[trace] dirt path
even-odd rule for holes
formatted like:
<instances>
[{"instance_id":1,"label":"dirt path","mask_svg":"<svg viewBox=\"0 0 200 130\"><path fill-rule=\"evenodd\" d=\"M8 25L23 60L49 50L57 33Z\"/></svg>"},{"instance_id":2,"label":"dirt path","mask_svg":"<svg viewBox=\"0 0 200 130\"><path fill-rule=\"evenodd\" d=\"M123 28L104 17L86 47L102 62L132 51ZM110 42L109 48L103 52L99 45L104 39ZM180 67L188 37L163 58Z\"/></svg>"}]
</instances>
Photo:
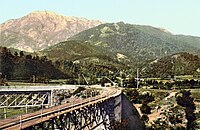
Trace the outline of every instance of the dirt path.
<instances>
[{"instance_id":1,"label":"dirt path","mask_svg":"<svg viewBox=\"0 0 200 130\"><path fill-rule=\"evenodd\" d=\"M167 108L170 104L166 105L159 106L161 107L160 108L156 110L156 109L151 112L153 113L148 115L149 119L150 123L151 122L154 120L156 120L156 118L160 117L160 113L167 109ZM165 102L171 98L175 97L175 96L177 92L171 92L168 96L163 99L162 101ZM140 108L141 104L134 104L134 105L138 111L141 116L142 114L140 110Z\"/></svg>"},{"instance_id":2,"label":"dirt path","mask_svg":"<svg viewBox=\"0 0 200 130\"><path fill-rule=\"evenodd\" d=\"M196 112L199 112L200 110L200 102L194 102L196 106Z\"/></svg>"},{"instance_id":3,"label":"dirt path","mask_svg":"<svg viewBox=\"0 0 200 130\"><path fill-rule=\"evenodd\" d=\"M175 96L177 92L171 92L168 96L163 99L166 100L167 100L173 97L175 97Z\"/></svg>"},{"instance_id":4,"label":"dirt path","mask_svg":"<svg viewBox=\"0 0 200 130\"><path fill-rule=\"evenodd\" d=\"M148 115L149 119L150 122L154 120L159 117L160 117L160 113L167 109L167 107L171 104L166 104L168 105L164 105L160 106L160 108L156 110L153 111L155 112L151 112L153 113ZM162 100L163 101L165 102L171 98L175 97L175 96L177 92L171 92L169 95Z\"/></svg>"}]
</instances>

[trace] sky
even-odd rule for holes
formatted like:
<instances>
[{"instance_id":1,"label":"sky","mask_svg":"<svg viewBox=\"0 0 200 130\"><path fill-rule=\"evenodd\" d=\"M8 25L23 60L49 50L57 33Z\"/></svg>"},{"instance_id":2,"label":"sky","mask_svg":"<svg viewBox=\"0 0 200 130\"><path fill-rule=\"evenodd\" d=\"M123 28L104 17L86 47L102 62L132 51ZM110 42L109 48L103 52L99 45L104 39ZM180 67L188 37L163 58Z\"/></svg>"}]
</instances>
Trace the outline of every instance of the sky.
<instances>
[{"instance_id":1,"label":"sky","mask_svg":"<svg viewBox=\"0 0 200 130\"><path fill-rule=\"evenodd\" d=\"M0 11L0 24L10 19L18 18L26 15L31 12L36 11L52 11L63 15L70 16L83 17L88 19L92 19L99 20L106 22L117 22L121 21L132 24L149 25L156 27L164 28L175 34L182 34L189 35L200 36L200 0L1 0Z\"/></svg>"}]
</instances>

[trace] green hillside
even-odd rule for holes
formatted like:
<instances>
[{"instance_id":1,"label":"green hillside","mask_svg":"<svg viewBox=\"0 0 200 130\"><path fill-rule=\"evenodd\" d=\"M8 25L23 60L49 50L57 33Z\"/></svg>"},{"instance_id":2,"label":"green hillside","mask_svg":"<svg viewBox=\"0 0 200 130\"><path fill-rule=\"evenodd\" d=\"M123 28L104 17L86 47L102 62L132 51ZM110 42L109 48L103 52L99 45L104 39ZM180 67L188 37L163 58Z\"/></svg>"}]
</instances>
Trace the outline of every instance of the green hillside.
<instances>
[{"instance_id":1,"label":"green hillside","mask_svg":"<svg viewBox=\"0 0 200 130\"><path fill-rule=\"evenodd\" d=\"M175 72L169 68L165 73L165 70L160 70L157 75L153 75L157 72L154 70L161 66L153 66L149 67L149 63L153 60L158 59L175 54L183 52L189 52L184 54L187 55L195 54L200 55L200 47L199 37L186 36L182 35L174 35L170 33L165 30L148 26L126 24L122 22L118 23L109 23L100 25L82 32L72 37L66 41L50 47L40 52L48 57L54 61L56 66L61 70L66 73L70 73L77 76L80 73L90 77L92 75L96 77L100 77L102 75L108 75L115 72L117 76L121 71L127 75L135 75L136 68L148 68L145 73L149 76L166 76L173 74L194 74L193 70L186 72L188 66L181 65L183 69ZM166 63L168 67L168 61L164 59L162 62Z\"/></svg>"},{"instance_id":2,"label":"green hillside","mask_svg":"<svg viewBox=\"0 0 200 130\"><path fill-rule=\"evenodd\" d=\"M200 74L200 59L197 55L193 55L188 53L178 53L173 55L164 57L163 58L152 61L147 67L144 67L143 71L143 75L147 76L148 77L166 77L174 75L195 75Z\"/></svg>"},{"instance_id":3,"label":"green hillside","mask_svg":"<svg viewBox=\"0 0 200 130\"><path fill-rule=\"evenodd\" d=\"M88 42L74 41L65 41L67 42L63 42L44 50L40 52L43 55L45 55L54 61L55 66L61 70L63 72L74 75L76 78L79 75L83 74L87 77L93 78L95 77L99 77L112 74L113 76L115 75L119 75L120 71L123 70L129 70L133 63L126 57L117 53L112 52L105 48L100 46L96 46Z\"/></svg>"},{"instance_id":4,"label":"green hillside","mask_svg":"<svg viewBox=\"0 0 200 130\"><path fill-rule=\"evenodd\" d=\"M84 42L86 41L92 43L96 46L100 46L105 48L113 52L116 52L121 53L129 57L131 57L138 61L146 61L146 60L158 58L172 54L180 52L188 52L194 54L199 54L200 56L200 38L198 37L183 36L173 35L171 33L163 31L162 29L156 28L149 26L126 24L122 22L118 23L109 23L100 25L82 32L69 39L72 40L79 40Z\"/></svg>"},{"instance_id":5,"label":"green hillside","mask_svg":"<svg viewBox=\"0 0 200 130\"><path fill-rule=\"evenodd\" d=\"M62 42L56 45L49 47L49 48L42 51L41 52L50 58L54 60L60 59L65 60L73 61L78 60L84 60L82 59L90 57L103 58L109 58L113 57L112 59L114 59L114 54L101 47L98 47L91 44L87 42L75 41L65 41L67 42Z\"/></svg>"},{"instance_id":6,"label":"green hillside","mask_svg":"<svg viewBox=\"0 0 200 130\"><path fill-rule=\"evenodd\" d=\"M33 55L27 54L22 51L18 52L16 51L13 53L8 49L5 47L1 47L0 45L0 68L1 76L9 80L26 80L31 82L33 81L33 77L35 78L34 80L40 82L50 78L53 79L57 79L65 77L69 77L69 75L65 74L56 68L55 67L52 63L52 61L50 60L45 56L40 57L36 55Z\"/></svg>"}]
</instances>

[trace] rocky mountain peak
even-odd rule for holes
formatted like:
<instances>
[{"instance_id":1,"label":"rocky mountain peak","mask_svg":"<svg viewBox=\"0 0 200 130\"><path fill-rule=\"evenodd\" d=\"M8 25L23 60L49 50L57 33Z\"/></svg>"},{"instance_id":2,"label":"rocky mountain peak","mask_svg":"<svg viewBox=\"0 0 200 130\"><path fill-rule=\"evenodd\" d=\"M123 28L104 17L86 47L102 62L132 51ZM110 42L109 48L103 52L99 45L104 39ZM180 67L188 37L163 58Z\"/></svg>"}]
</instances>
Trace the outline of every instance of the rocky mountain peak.
<instances>
[{"instance_id":1,"label":"rocky mountain peak","mask_svg":"<svg viewBox=\"0 0 200 130\"><path fill-rule=\"evenodd\" d=\"M24 17L35 18L42 20L48 19L46 20L50 19L54 21L55 20L59 21L63 20L66 21L77 20L82 19L77 17L71 16L65 16L60 14L54 13L56 12L46 11L35 11L30 13L26 16ZM85 20L87 20L86 18Z\"/></svg>"},{"instance_id":2,"label":"rocky mountain peak","mask_svg":"<svg viewBox=\"0 0 200 130\"><path fill-rule=\"evenodd\" d=\"M84 18L80 18L72 16L66 16L62 15L49 11L35 11L23 17L22 18L9 20L1 25L1 31L2 39L0 45L8 47L11 47L26 51L36 51L44 49L50 46L66 40L70 37L82 31L96 26L102 23L101 21L97 20L89 20Z\"/></svg>"},{"instance_id":3,"label":"rocky mountain peak","mask_svg":"<svg viewBox=\"0 0 200 130\"><path fill-rule=\"evenodd\" d=\"M161 30L160 31L167 33L172 34L171 32L164 28L157 28Z\"/></svg>"}]
</instances>

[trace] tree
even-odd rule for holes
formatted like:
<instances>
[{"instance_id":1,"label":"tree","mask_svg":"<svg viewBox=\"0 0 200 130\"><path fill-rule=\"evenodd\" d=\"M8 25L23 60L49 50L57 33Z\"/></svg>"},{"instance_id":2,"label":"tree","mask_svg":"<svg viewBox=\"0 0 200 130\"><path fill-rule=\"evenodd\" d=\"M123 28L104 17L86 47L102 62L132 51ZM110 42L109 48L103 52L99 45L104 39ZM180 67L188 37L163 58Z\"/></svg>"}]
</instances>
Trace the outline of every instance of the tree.
<instances>
[{"instance_id":1,"label":"tree","mask_svg":"<svg viewBox=\"0 0 200 130\"><path fill-rule=\"evenodd\" d=\"M187 90L182 90L181 92L180 90L180 95L177 95L176 100L178 105L179 105L186 108L185 110L187 122L187 129L190 130L194 130L196 126L196 117L194 113L194 112L196 108L195 104L194 104L192 96L191 98L191 94L190 90L186 91Z\"/></svg>"},{"instance_id":2,"label":"tree","mask_svg":"<svg viewBox=\"0 0 200 130\"><path fill-rule=\"evenodd\" d=\"M148 92L146 93L141 95L140 94L138 98L140 99L140 102L148 104L150 102L154 101L155 100L153 95Z\"/></svg>"},{"instance_id":3,"label":"tree","mask_svg":"<svg viewBox=\"0 0 200 130\"><path fill-rule=\"evenodd\" d=\"M143 103L140 109L143 114L151 114L151 107L148 106L147 103Z\"/></svg>"},{"instance_id":4,"label":"tree","mask_svg":"<svg viewBox=\"0 0 200 130\"><path fill-rule=\"evenodd\" d=\"M16 52L14 54L16 58L18 56L18 52Z\"/></svg>"},{"instance_id":5,"label":"tree","mask_svg":"<svg viewBox=\"0 0 200 130\"><path fill-rule=\"evenodd\" d=\"M22 51L20 51L20 57L23 57L24 56L24 52Z\"/></svg>"},{"instance_id":6,"label":"tree","mask_svg":"<svg viewBox=\"0 0 200 130\"><path fill-rule=\"evenodd\" d=\"M125 92L131 102L137 103L139 94L140 93L136 90L138 89L125 89Z\"/></svg>"},{"instance_id":7,"label":"tree","mask_svg":"<svg viewBox=\"0 0 200 130\"><path fill-rule=\"evenodd\" d=\"M149 104L147 103L154 101L154 97L149 93L146 93L142 95L138 98L140 98L141 96L142 100L142 107L141 105L140 109L143 114L144 114L146 115L143 115L142 119L147 122L148 122L148 116L146 114L151 114L151 107L147 105Z\"/></svg>"},{"instance_id":8,"label":"tree","mask_svg":"<svg viewBox=\"0 0 200 130\"><path fill-rule=\"evenodd\" d=\"M26 55L26 59L28 60L32 60L32 55Z\"/></svg>"},{"instance_id":9,"label":"tree","mask_svg":"<svg viewBox=\"0 0 200 130\"><path fill-rule=\"evenodd\" d=\"M145 114L143 114L141 118L146 124L149 120L149 117Z\"/></svg>"}]
</instances>

